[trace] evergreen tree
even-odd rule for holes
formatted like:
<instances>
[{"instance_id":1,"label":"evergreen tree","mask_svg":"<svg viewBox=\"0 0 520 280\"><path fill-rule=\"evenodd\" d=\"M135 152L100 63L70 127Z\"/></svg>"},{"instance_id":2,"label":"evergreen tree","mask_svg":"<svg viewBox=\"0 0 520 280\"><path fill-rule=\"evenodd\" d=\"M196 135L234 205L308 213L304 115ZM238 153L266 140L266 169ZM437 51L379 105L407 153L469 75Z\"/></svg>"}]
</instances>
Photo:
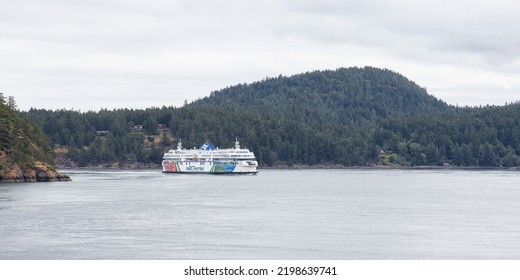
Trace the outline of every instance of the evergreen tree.
<instances>
[{"instance_id":1,"label":"evergreen tree","mask_svg":"<svg viewBox=\"0 0 520 280\"><path fill-rule=\"evenodd\" d=\"M18 109L15 99L13 96L9 96L8 98L8 102L7 104L10 109L14 111L17 111Z\"/></svg>"},{"instance_id":2,"label":"evergreen tree","mask_svg":"<svg viewBox=\"0 0 520 280\"><path fill-rule=\"evenodd\" d=\"M157 120L152 116L148 116L144 122L143 124L143 128L147 133L152 135L156 135L158 130L157 129Z\"/></svg>"}]
</instances>

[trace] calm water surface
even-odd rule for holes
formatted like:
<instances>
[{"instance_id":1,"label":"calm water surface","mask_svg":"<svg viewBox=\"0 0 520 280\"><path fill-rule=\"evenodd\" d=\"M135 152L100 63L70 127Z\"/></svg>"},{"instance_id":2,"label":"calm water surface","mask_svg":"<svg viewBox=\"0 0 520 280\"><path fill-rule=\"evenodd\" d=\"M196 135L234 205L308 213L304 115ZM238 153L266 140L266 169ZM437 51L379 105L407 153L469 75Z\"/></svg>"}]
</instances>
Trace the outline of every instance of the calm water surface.
<instances>
[{"instance_id":1,"label":"calm water surface","mask_svg":"<svg viewBox=\"0 0 520 280\"><path fill-rule=\"evenodd\" d=\"M520 259L520 171L391 170L261 170L257 176L224 176L163 174L159 171L100 171L68 170L74 182L17 184L0 185L0 259Z\"/></svg>"}]
</instances>

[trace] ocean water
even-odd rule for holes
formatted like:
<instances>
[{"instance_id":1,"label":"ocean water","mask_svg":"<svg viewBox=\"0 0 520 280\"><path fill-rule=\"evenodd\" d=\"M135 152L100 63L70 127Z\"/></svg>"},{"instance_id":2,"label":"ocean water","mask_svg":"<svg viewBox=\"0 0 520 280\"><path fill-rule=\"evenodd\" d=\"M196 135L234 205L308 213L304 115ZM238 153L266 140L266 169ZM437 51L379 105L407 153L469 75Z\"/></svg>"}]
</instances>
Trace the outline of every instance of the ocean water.
<instances>
[{"instance_id":1,"label":"ocean water","mask_svg":"<svg viewBox=\"0 0 520 280\"><path fill-rule=\"evenodd\" d=\"M263 170L256 176L229 176L162 174L159 170L117 171L83 170L66 170L73 182L14 184L0 185L0 259L249 259L454 259L520 259L520 172L501 170Z\"/></svg>"}]
</instances>

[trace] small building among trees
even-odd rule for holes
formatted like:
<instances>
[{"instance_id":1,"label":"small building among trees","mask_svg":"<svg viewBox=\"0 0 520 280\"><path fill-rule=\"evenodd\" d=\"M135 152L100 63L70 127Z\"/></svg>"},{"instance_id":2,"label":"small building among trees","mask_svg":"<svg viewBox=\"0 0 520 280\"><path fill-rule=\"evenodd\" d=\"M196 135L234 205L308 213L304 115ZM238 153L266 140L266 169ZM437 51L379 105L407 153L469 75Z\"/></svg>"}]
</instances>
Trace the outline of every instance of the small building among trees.
<instances>
[{"instance_id":1,"label":"small building among trees","mask_svg":"<svg viewBox=\"0 0 520 280\"><path fill-rule=\"evenodd\" d=\"M108 135L109 131L96 131L96 135L102 137L104 137Z\"/></svg>"}]
</instances>

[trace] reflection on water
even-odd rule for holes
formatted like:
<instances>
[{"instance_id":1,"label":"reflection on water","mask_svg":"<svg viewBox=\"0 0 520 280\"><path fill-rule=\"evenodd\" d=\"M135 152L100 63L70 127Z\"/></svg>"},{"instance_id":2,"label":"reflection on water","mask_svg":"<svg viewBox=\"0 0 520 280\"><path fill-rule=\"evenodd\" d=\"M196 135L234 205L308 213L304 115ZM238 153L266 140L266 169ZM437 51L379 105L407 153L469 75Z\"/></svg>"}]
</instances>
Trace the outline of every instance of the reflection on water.
<instances>
[{"instance_id":1,"label":"reflection on water","mask_svg":"<svg viewBox=\"0 0 520 280\"><path fill-rule=\"evenodd\" d=\"M516 259L520 258L520 204L519 173L514 171L400 170L263 170L256 176L223 176L164 174L154 170L132 171L66 170L73 182L14 184L0 185L0 259Z\"/></svg>"}]
</instances>

